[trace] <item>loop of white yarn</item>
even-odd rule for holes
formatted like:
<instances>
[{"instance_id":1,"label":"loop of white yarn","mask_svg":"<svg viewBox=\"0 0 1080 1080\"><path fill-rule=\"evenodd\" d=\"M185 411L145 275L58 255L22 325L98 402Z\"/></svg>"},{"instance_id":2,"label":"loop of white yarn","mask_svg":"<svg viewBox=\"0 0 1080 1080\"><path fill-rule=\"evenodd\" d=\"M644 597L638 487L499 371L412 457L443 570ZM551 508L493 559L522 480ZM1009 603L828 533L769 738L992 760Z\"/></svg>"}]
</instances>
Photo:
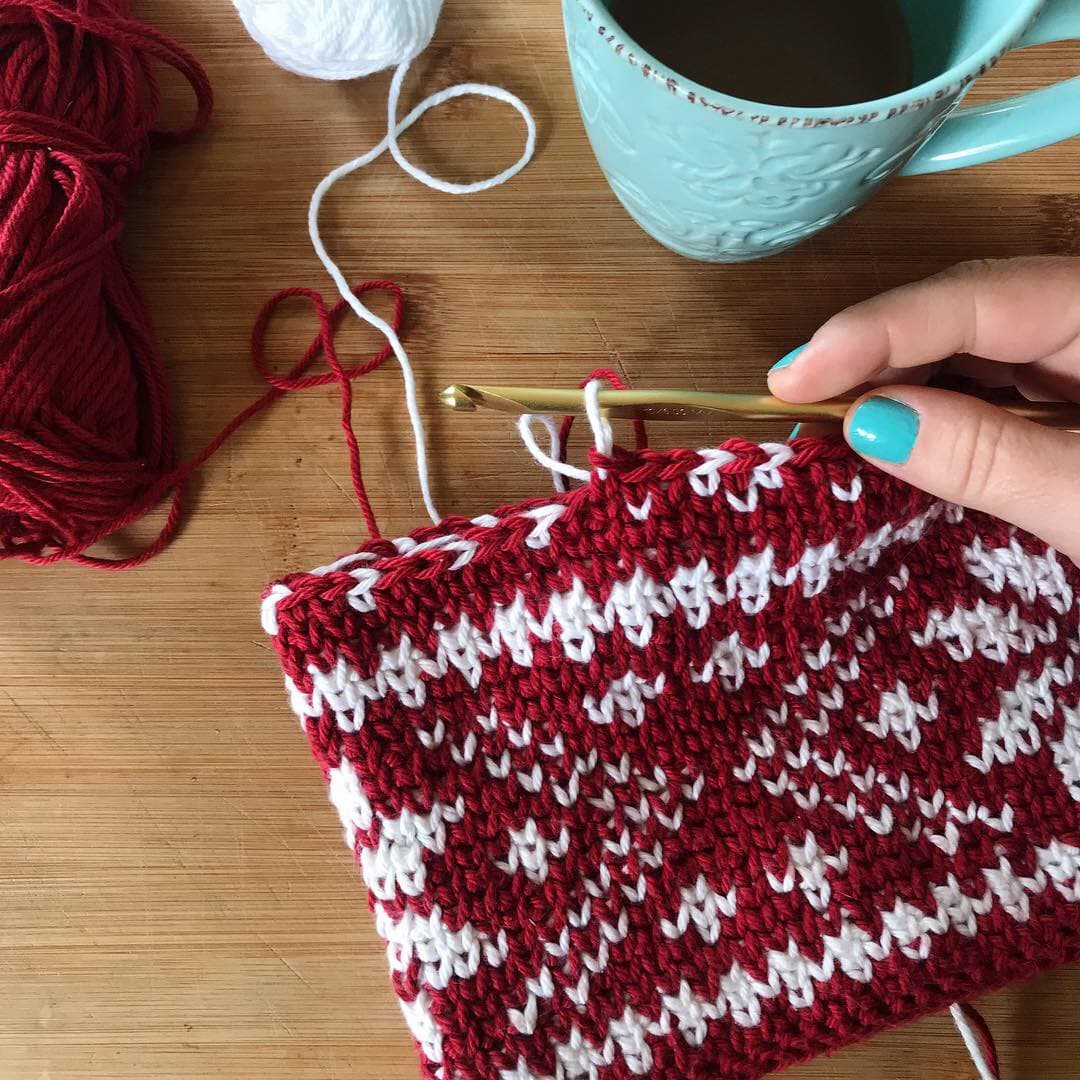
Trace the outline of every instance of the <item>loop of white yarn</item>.
<instances>
[{"instance_id":1,"label":"loop of white yarn","mask_svg":"<svg viewBox=\"0 0 1080 1080\"><path fill-rule=\"evenodd\" d=\"M234 4L250 35L276 64L297 74L325 80L344 80L370 75L412 59L425 49L434 35L443 0L234 0Z\"/></svg>"},{"instance_id":2,"label":"loop of white yarn","mask_svg":"<svg viewBox=\"0 0 1080 1080\"><path fill-rule=\"evenodd\" d=\"M518 429L524 445L537 462L549 470L556 479L556 490L564 491L560 483L562 477L587 482L591 477L591 472L558 460L561 450L558 434L553 418L543 415L525 414L519 418ZM595 379L587 383L584 390L585 410L592 430L596 451L609 457L614 444L611 426L603 415L599 402L599 395L603 381ZM537 442L532 430L532 422L537 419L548 429L552 443L551 454L544 452ZM598 469L597 474L602 480L607 474L606 470Z\"/></svg>"},{"instance_id":3,"label":"loop of white yarn","mask_svg":"<svg viewBox=\"0 0 1080 1080\"><path fill-rule=\"evenodd\" d=\"M555 476L586 482L590 479L591 473L587 470L557 460L558 449L554 447L550 455L540 447L532 430L533 420L549 421L554 425L552 418L525 414L520 417L518 423L519 434L526 448L538 463L549 470ZM566 489L556 481L556 488L561 491Z\"/></svg>"},{"instance_id":4,"label":"loop of white yarn","mask_svg":"<svg viewBox=\"0 0 1080 1080\"><path fill-rule=\"evenodd\" d=\"M408 356L398 336L387 322L369 309L353 293L345 276L329 254L321 238L318 222L320 208L325 196L338 180L368 165L390 148L401 165L420 182L448 194L471 194L503 184L527 165L535 152L536 128L533 118L525 103L505 90L480 84L461 84L433 94L420 103L400 122L396 118L400 90L410 62L404 62L394 73L388 103L388 135L365 154L332 170L314 190L308 214L309 234L315 251L343 297L356 315L380 331L388 341L402 370L407 409L414 435L418 479L424 504L433 523L442 520L431 495L424 428L417 401L415 376ZM489 96L507 102L515 107L526 121L527 137L525 151L516 163L493 178L470 184L452 184L438 180L408 162L397 147L397 138L431 109L444 102L465 95Z\"/></svg>"},{"instance_id":5,"label":"loop of white yarn","mask_svg":"<svg viewBox=\"0 0 1080 1080\"><path fill-rule=\"evenodd\" d=\"M455 85L430 96L410 115L411 119L399 126L395 124L402 83L412 61L399 65L392 79L388 102L388 141L390 152L400 167L415 179L433 189L446 194L465 195L485 191L505 183L525 168L535 154L537 131L535 121L529 109L521 99L505 89L487 84L467 83ZM465 96L483 96L509 104L519 112L526 125L526 142L521 157L513 164L495 176L471 183L456 183L440 179L416 166L405 157L398 144L398 135L427 111L453 99Z\"/></svg>"},{"instance_id":6,"label":"loop of white yarn","mask_svg":"<svg viewBox=\"0 0 1080 1080\"><path fill-rule=\"evenodd\" d=\"M532 159L536 146L536 124L529 109L517 96L501 88L477 83L458 84L427 97L400 122L397 118L401 90L411 62L433 38L443 0L233 0L248 30L272 60L291 71L323 79L348 79L395 67L387 99L387 134L373 149L331 171L314 190L308 210L309 233L314 249L341 294L354 313L385 336L401 368L408 414L414 435L418 477L424 504L434 523L441 521L430 491L425 435L417 400L415 376L408 356L394 328L355 297L345 276L326 250L319 231L319 212L325 196L338 180L370 164L389 149L397 164L414 179L435 190L452 195L474 194L501 185L521 171ZM455 183L439 179L407 160L398 143L398 137L431 109L456 97L485 96L511 105L521 114L527 128L524 152L515 163L492 178L470 183Z\"/></svg>"}]
</instances>

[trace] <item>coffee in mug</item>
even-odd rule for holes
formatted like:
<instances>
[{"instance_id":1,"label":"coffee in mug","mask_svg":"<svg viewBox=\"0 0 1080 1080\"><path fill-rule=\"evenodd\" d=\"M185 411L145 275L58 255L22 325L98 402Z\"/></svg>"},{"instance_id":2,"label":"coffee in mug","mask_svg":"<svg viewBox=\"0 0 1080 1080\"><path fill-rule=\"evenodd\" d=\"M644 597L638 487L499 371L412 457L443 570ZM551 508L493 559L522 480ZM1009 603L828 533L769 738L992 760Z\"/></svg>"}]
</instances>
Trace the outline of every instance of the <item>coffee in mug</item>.
<instances>
[{"instance_id":1,"label":"coffee in mug","mask_svg":"<svg viewBox=\"0 0 1080 1080\"><path fill-rule=\"evenodd\" d=\"M610 13L631 38L673 71L707 87L748 100L779 106L824 107L875 100L905 91L915 82L911 37L900 0L756 0L751 4L718 3L714 0L610 0Z\"/></svg>"}]
</instances>

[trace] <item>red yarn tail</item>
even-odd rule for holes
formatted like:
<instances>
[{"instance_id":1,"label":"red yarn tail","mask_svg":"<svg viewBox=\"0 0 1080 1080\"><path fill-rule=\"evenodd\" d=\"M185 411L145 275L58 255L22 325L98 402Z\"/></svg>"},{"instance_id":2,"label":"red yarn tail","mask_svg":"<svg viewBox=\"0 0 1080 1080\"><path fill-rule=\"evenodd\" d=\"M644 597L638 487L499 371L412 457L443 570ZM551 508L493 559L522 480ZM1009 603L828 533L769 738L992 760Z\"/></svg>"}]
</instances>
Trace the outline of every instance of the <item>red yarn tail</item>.
<instances>
[{"instance_id":1,"label":"red yarn tail","mask_svg":"<svg viewBox=\"0 0 1080 1080\"><path fill-rule=\"evenodd\" d=\"M342 298L328 311L323 298L318 292L305 288L288 288L277 293L264 305L254 325L251 339L252 357L256 369L271 389L229 423L202 452L184 468L187 473L201 465L242 425L285 393L338 383L341 395L341 425L348 449L353 488L368 530L373 539L381 536L363 481L359 448L352 424L353 382L380 366L394 354L389 343L367 361L346 368L339 362L333 338L334 330L348 303ZM291 297L302 297L312 302L319 321L319 332L299 362L284 376L276 376L267 365L264 348L266 329L271 316L282 301ZM387 291L394 297L394 307L389 321L396 334L401 332L404 306L403 290L395 283L387 280L374 280L354 286L353 293L359 298L371 291ZM321 354L331 371L326 374L304 375Z\"/></svg>"},{"instance_id":2,"label":"red yarn tail","mask_svg":"<svg viewBox=\"0 0 1080 1080\"><path fill-rule=\"evenodd\" d=\"M958 1003L957 1007L976 1035L980 1051L992 1076L999 1079L1001 1075L996 1043L991 1028L978 1009L968 1003Z\"/></svg>"},{"instance_id":3,"label":"red yarn tail","mask_svg":"<svg viewBox=\"0 0 1080 1080\"><path fill-rule=\"evenodd\" d=\"M626 382L612 369L600 368L594 370L584 379L579 384L579 389L583 389L591 382L598 379L606 380L615 390L622 390L627 389ZM559 460L565 463L566 459L568 441L573 426L574 418L571 414L563 418L559 432ZM638 450L648 448L648 440L646 428L644 422L638 418L631 422L635 437L635 445Z\"/></svg>"},{"instance_id":4,"label":"red yarn tail","mask_svg":"<svg viewBox=\"0 0 1080 1080\"><path fill-rule=\"evenodd\" d=\"M51 562L63 557L80 564L110 570L129 569L153 558L171 542L181 522L186 482L192 473L212 457L235 432L287 393L337 383L341 397L341 425L348 449L353 488L370 535L374 538L382 536L363 482L359 446L352 423L353 381L380 367L393 354L389 343L367 361L346 367L340 363L334 341L334 331L348 305L343 299L328 310L321 294L309 288L292 287L279 291L265 303L257 318L250 337L253 364L270 389L235 416L195 457L165 476L122 516L103 528L99 540L141 518L172 490L172 499L167 519L155 540L136 555L124 559L110 560L78 553L53 553L30 561ZM320 330L299 361L283 376L270 371L265 354L265 336L271 317L282 302L298 296L313 304ZM396 333L401 331L404 307L403 290L395 283L384 279L357 284L352 291L358 298L371 291L388 291L395 300L389 321ZM305 374L322 355L331 371L324 374Z\"/></svg>"}]
</instances>

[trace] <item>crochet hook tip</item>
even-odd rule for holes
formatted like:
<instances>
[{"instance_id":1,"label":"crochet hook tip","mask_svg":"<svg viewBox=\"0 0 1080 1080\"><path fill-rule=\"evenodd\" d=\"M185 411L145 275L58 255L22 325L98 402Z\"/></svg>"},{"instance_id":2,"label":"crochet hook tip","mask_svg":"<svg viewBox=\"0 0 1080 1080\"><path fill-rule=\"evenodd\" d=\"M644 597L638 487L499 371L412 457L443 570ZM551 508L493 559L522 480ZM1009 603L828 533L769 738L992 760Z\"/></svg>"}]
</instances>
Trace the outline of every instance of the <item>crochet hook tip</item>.
<instances>
[{"instance_id":1,"label":"crochet hook tip","mask_svg":"<svg viewBox=\"0 0 1080 1080\"><path fill-rule=\"evenodd\" d=\"M477 407L476 403L464 387L458 384L452 384L440 392L439 399L442 404L450 408L461 411L474 411Z\"/></svg>"}]
</instances>

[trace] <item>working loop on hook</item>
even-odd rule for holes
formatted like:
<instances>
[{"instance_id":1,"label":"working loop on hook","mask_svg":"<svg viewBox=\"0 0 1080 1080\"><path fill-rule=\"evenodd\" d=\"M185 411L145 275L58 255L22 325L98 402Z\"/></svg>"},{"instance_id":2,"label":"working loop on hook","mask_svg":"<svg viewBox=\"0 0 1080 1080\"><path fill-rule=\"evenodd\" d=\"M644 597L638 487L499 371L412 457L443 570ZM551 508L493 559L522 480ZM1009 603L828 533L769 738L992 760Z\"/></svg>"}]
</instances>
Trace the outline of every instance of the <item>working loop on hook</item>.
<instances>
[{"instance_id":1,"label":"working loop on hook","mask_svg":"<svg viewBox=\"0 0 1080 1080\"><path fill-rule=\"evenodd\" d=\"M564 480L569 479L587 482L591 479L591 471L570 465L561 459L563 447L560 433L553 417L547 415L525 414L520 417L518 424L519 433L526 448L536 461L552 473L557 491L562 492L566 490ZM593 435L595 450L606 458L610 456L614 445L611 425L603 415L599 402L599 394L604 380L593 377L584 387L586 413ZM550 434L550 452L544 451L537 441L533 429L533 422L540 422ZM597 475L602 479L606 478L606 470L597 469Z\"/></svg>"}]
</instances>

